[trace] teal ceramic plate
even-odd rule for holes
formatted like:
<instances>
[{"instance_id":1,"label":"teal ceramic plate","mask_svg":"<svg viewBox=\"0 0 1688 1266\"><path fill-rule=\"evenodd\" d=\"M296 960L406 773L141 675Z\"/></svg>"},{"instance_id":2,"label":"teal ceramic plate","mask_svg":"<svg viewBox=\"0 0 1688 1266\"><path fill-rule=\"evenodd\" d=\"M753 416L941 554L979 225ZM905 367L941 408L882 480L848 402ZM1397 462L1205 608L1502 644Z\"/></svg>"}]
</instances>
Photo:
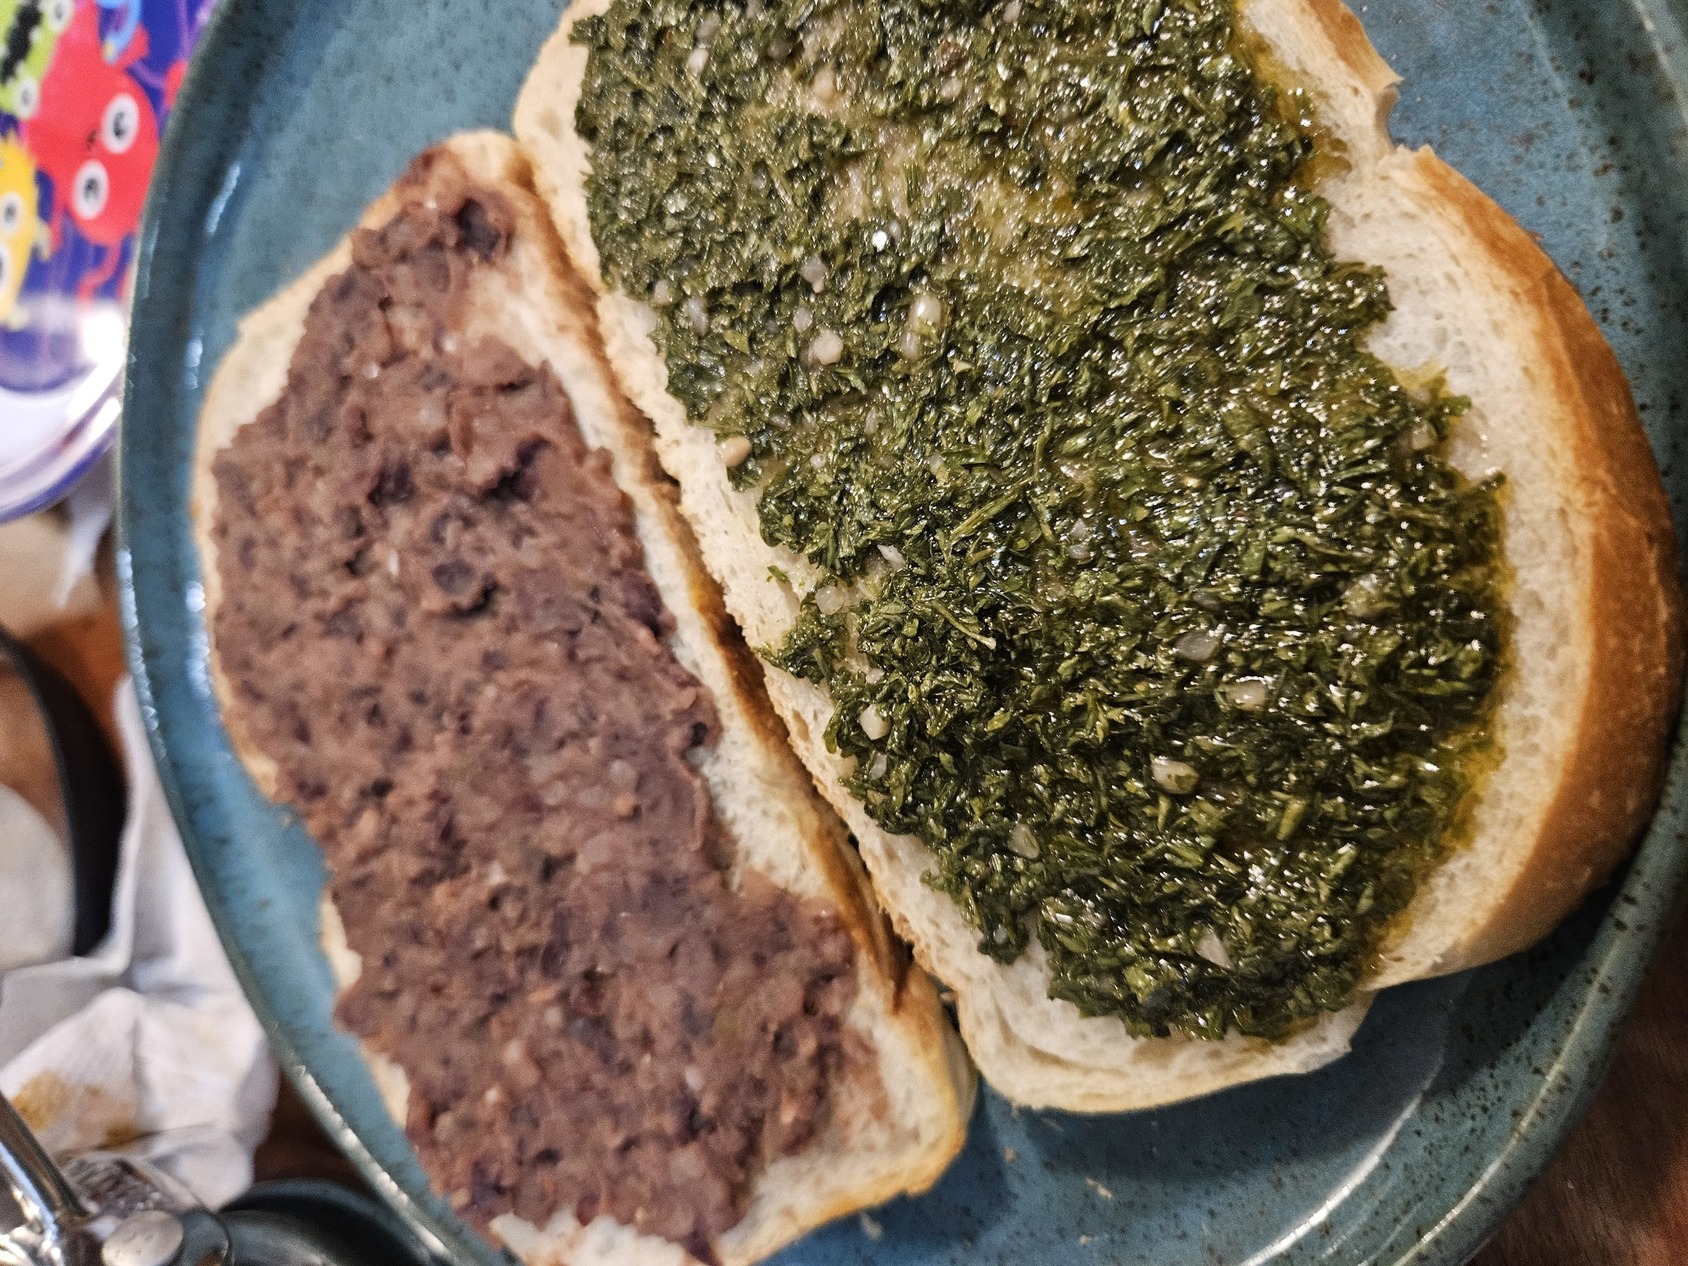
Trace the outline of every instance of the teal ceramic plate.
<instances>
[{"instance_id":1,"label":"teal ceramic plate","mask_svg":"<svg viewBox=\"0 0 1688 1266\"><path fill-rule=\"evenodd\" d=\"M133 664L164 781L231 955L294 1081L377 1185L464 1263L496 1260L433 1196L351 1043L331 1026L332 984L315 939L321 860L303 831L259 796L232 755L206 681L202 596L187 515L189 457L202 385L232 339L237 318L320 255L422 146L468 125L503 125L530 59L559 16L554 0L223 0L186 82L160 158L139 261L122 452L121 555ZM1538 950L1463 977L1391 990L1377 1003L1350 1056L1317 1074L1260 1084L1161 1112L1094 1118L1020 1111L984 1094L966 1153L932 1193L820 1231L783 1253L780 1266L989 1266L1031 1263L1457 1263L1472 1255L1547 1162L1587 1103L1662 931L1684 869L1684 768L1680 753L1656 823L1627 871ZM1681 13L1660 0L1373 0L1357 8L1374 41L1406 78L1396 135L1432 144L1535 233L1588 299L1628 371L1681 522L1688 477L1679 455L1688 426L1681 373L1688 336L1688 59Z\"/></svg>"}]
</instances>

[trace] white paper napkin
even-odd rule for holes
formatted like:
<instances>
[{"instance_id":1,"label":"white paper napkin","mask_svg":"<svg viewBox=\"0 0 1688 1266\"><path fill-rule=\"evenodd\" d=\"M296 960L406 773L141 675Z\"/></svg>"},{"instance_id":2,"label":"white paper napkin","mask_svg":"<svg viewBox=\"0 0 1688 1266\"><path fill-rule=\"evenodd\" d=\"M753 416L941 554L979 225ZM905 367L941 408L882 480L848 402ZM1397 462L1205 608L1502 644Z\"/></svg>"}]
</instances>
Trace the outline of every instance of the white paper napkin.
<instances>
[{"instance_id":1,"label":"white paper napkin","mask_svg":"<svg viewBox=\"0 0 1688 1266\"><path fill-rule=\"evenodd\" d=\"M118 688L116 710L129 786L129 816L123 836L110 933L91 955L12 971L0 978L0 1085L53 1153L67 1155L99 1147L142 1155L181 1181L207 1205L215 1208L250 1185L253 1152L267 1129L278 1075L260 1026L240 991L209 919L152 765L132 685L126 680ZM18 894L0 894L0 903L18 900Z\"/></svg>"}]
</instances>

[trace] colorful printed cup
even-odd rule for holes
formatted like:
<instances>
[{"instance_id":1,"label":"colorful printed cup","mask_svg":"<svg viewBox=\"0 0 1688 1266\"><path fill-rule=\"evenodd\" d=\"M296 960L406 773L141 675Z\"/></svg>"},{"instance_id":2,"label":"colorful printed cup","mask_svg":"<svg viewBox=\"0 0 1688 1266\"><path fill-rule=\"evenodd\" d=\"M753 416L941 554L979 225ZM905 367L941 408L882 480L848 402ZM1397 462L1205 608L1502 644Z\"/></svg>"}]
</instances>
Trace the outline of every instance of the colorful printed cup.
<instances>
[{"instance_id":1,"label":"colorful printed cup","mask_svg":"<svg viewBox=\"0 0 1688 1266\"><path fill-rule=\"evenodd\" d=\"M106 450L116 431L126 333L130 268L143 203L162 128L212 0L0 0L0 521L53 503Z\"/></svg>"}]
</instances>

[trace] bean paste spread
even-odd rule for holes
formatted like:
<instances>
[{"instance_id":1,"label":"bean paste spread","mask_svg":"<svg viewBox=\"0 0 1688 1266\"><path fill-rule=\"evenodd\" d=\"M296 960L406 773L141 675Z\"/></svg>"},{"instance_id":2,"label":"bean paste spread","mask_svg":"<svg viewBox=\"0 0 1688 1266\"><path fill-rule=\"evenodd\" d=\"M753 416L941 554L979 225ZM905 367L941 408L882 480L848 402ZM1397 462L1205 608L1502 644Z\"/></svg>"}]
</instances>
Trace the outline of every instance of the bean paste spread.
<instances>
[{"instance_id":1,"label":"bean paste spread","mask_svg":"<svg viewBox=\"0 0 1688 1266\"><path fill-rule=\"evenodd\" d=\"M353 235L351 263L314 300L282 394L216 458L219 601L212 633L242 739L276 764L277 798L297 809L327 855L332 894L363 973L339 1004L340 1021L409 1075L408 1131L434 1184L476 1225L511 1211L542 1227L561 1209L588 1223L602 1213L713 1261L709 1243L743 1218L753 1179L770 1159L800 1149L823 1125L845 1054L841 1017L854 995L853 943L831 906L798 900L753 871L728 884L726 839L692 755L714 743L719 723L710 698L666 645L673 621L646 572L629 502L611 479L607 454L588 450L558 380L499 341L463 328L476 271L503 265L516 220L505 198L472 185L449 152L425 154L400 187L405 205L385 226Z\"/></svg>"},{"instance_id":2,"label":"bean paste spread","mask_svg":"<svg viewBox=\"0 0 1688 1266\"><path fill-rule=\"evenodd\" d=\"M574 31L589 55L575 126L592 147L588 210L608 281L651 307L672 391L695 423L714 428L735 481L758 497L761 534L822 572L773 662L825 686L838 707L827 740L856 761L850 787L884 828L918 836L934 854L928 881L952 896L990 955L1012 962L1035 937L1048 953L1054 995L1142 1034L1281 1036L1350 1000L1424 875L1460 837L1462 799L1479 775L1506 645L1497 481L1469 483L1445 459L1447 434L1464 406L1430 370L1404 380L1366 350L1366 336L1391 307L1381 271L1334 256L1314 176L1342 160L1294 86L1276 86L1229 0L617 0Z\"/></svg>"}]
</instances>

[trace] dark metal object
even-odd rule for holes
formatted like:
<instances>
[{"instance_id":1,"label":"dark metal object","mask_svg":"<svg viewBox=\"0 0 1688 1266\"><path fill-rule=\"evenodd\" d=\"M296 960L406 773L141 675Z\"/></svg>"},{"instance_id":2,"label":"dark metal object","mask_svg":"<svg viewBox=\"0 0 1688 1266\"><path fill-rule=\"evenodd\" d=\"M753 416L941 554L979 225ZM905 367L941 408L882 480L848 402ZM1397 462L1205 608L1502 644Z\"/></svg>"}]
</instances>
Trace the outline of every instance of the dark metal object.
<instances>
[{"instance_id":1,"label":"dark metal object","mask_svg":"<svg viewBox=\"0 0 1688 1266\"><path fill-rule=\"evenodd\" d=\"M91 1266L97 1259L83 1233L91 1219L88 1209L9 1102L0 1095L0 1165L14 1201L27 1220L22 1236L17 1237L25 1250L52 1266Z\"/></svg>"},{"instance_id":2,"label":"dark metal object","mask_svg":"<svg viewBox=\"0 0 1688 1266\"><path fill-rule=\"evenodd\" d=\"M238 1252L272 1242L276 1232L287 1231L326 1248L328 1260L339 1263L367 1263L371 1266L442 1266L442 1262L422 1245L406 1223L385 1205L367 1195L333 1183L314 1180L290 1180L261 1184L223 1207L219 1215L235 1237L240 1266L247 1266ZM274 1258L274 1266L291 1266L293 1258ZM272 1257L254 1258L255 1262L271 1266Z\"/></svg>"},{"instance_id":3,"label":"dark metal object","mask_svg":"<svg viewBox=\"0 0 1688 1266\"><path fill-rule=\"evenodd\" d=\"M370 1197L320 1181L274 1182L256 1187L215 1214L194 1206L191 1196L168 1177L141 1162L100 1152L70 1159L61 1171L4 1097L0 1095L0 1168L23 1220L18 1226L0 1229L0 1266L442 1266L394 1214Z\"/></svg>"},{"instance_id":4,"label":"dark metal object","mask_svg":"<svg viewBox=\"0 0 1688 1266\"><path fill-rule=\"evenodd\" d=\"M20 1206L53 1223L68 1223L84 1220L88 1216L86 1207L7 1099L0 1095L0 1164Z\"/></svg>"},{"instance_id":5,"label":"dark metal object","mask_svg":"<svg viewBox=\"0 0 1688 1266\"><path fill-rule=\"evenodd\" d=\"M126 814L125 784L122 772L101 728L72 685L0 627L0 671L9 666L33 696L54 752L60 795L70 838L75 912L72 952L80 956L92 951L109 929L120 838Z\"/></svg>"}]
</instances>

